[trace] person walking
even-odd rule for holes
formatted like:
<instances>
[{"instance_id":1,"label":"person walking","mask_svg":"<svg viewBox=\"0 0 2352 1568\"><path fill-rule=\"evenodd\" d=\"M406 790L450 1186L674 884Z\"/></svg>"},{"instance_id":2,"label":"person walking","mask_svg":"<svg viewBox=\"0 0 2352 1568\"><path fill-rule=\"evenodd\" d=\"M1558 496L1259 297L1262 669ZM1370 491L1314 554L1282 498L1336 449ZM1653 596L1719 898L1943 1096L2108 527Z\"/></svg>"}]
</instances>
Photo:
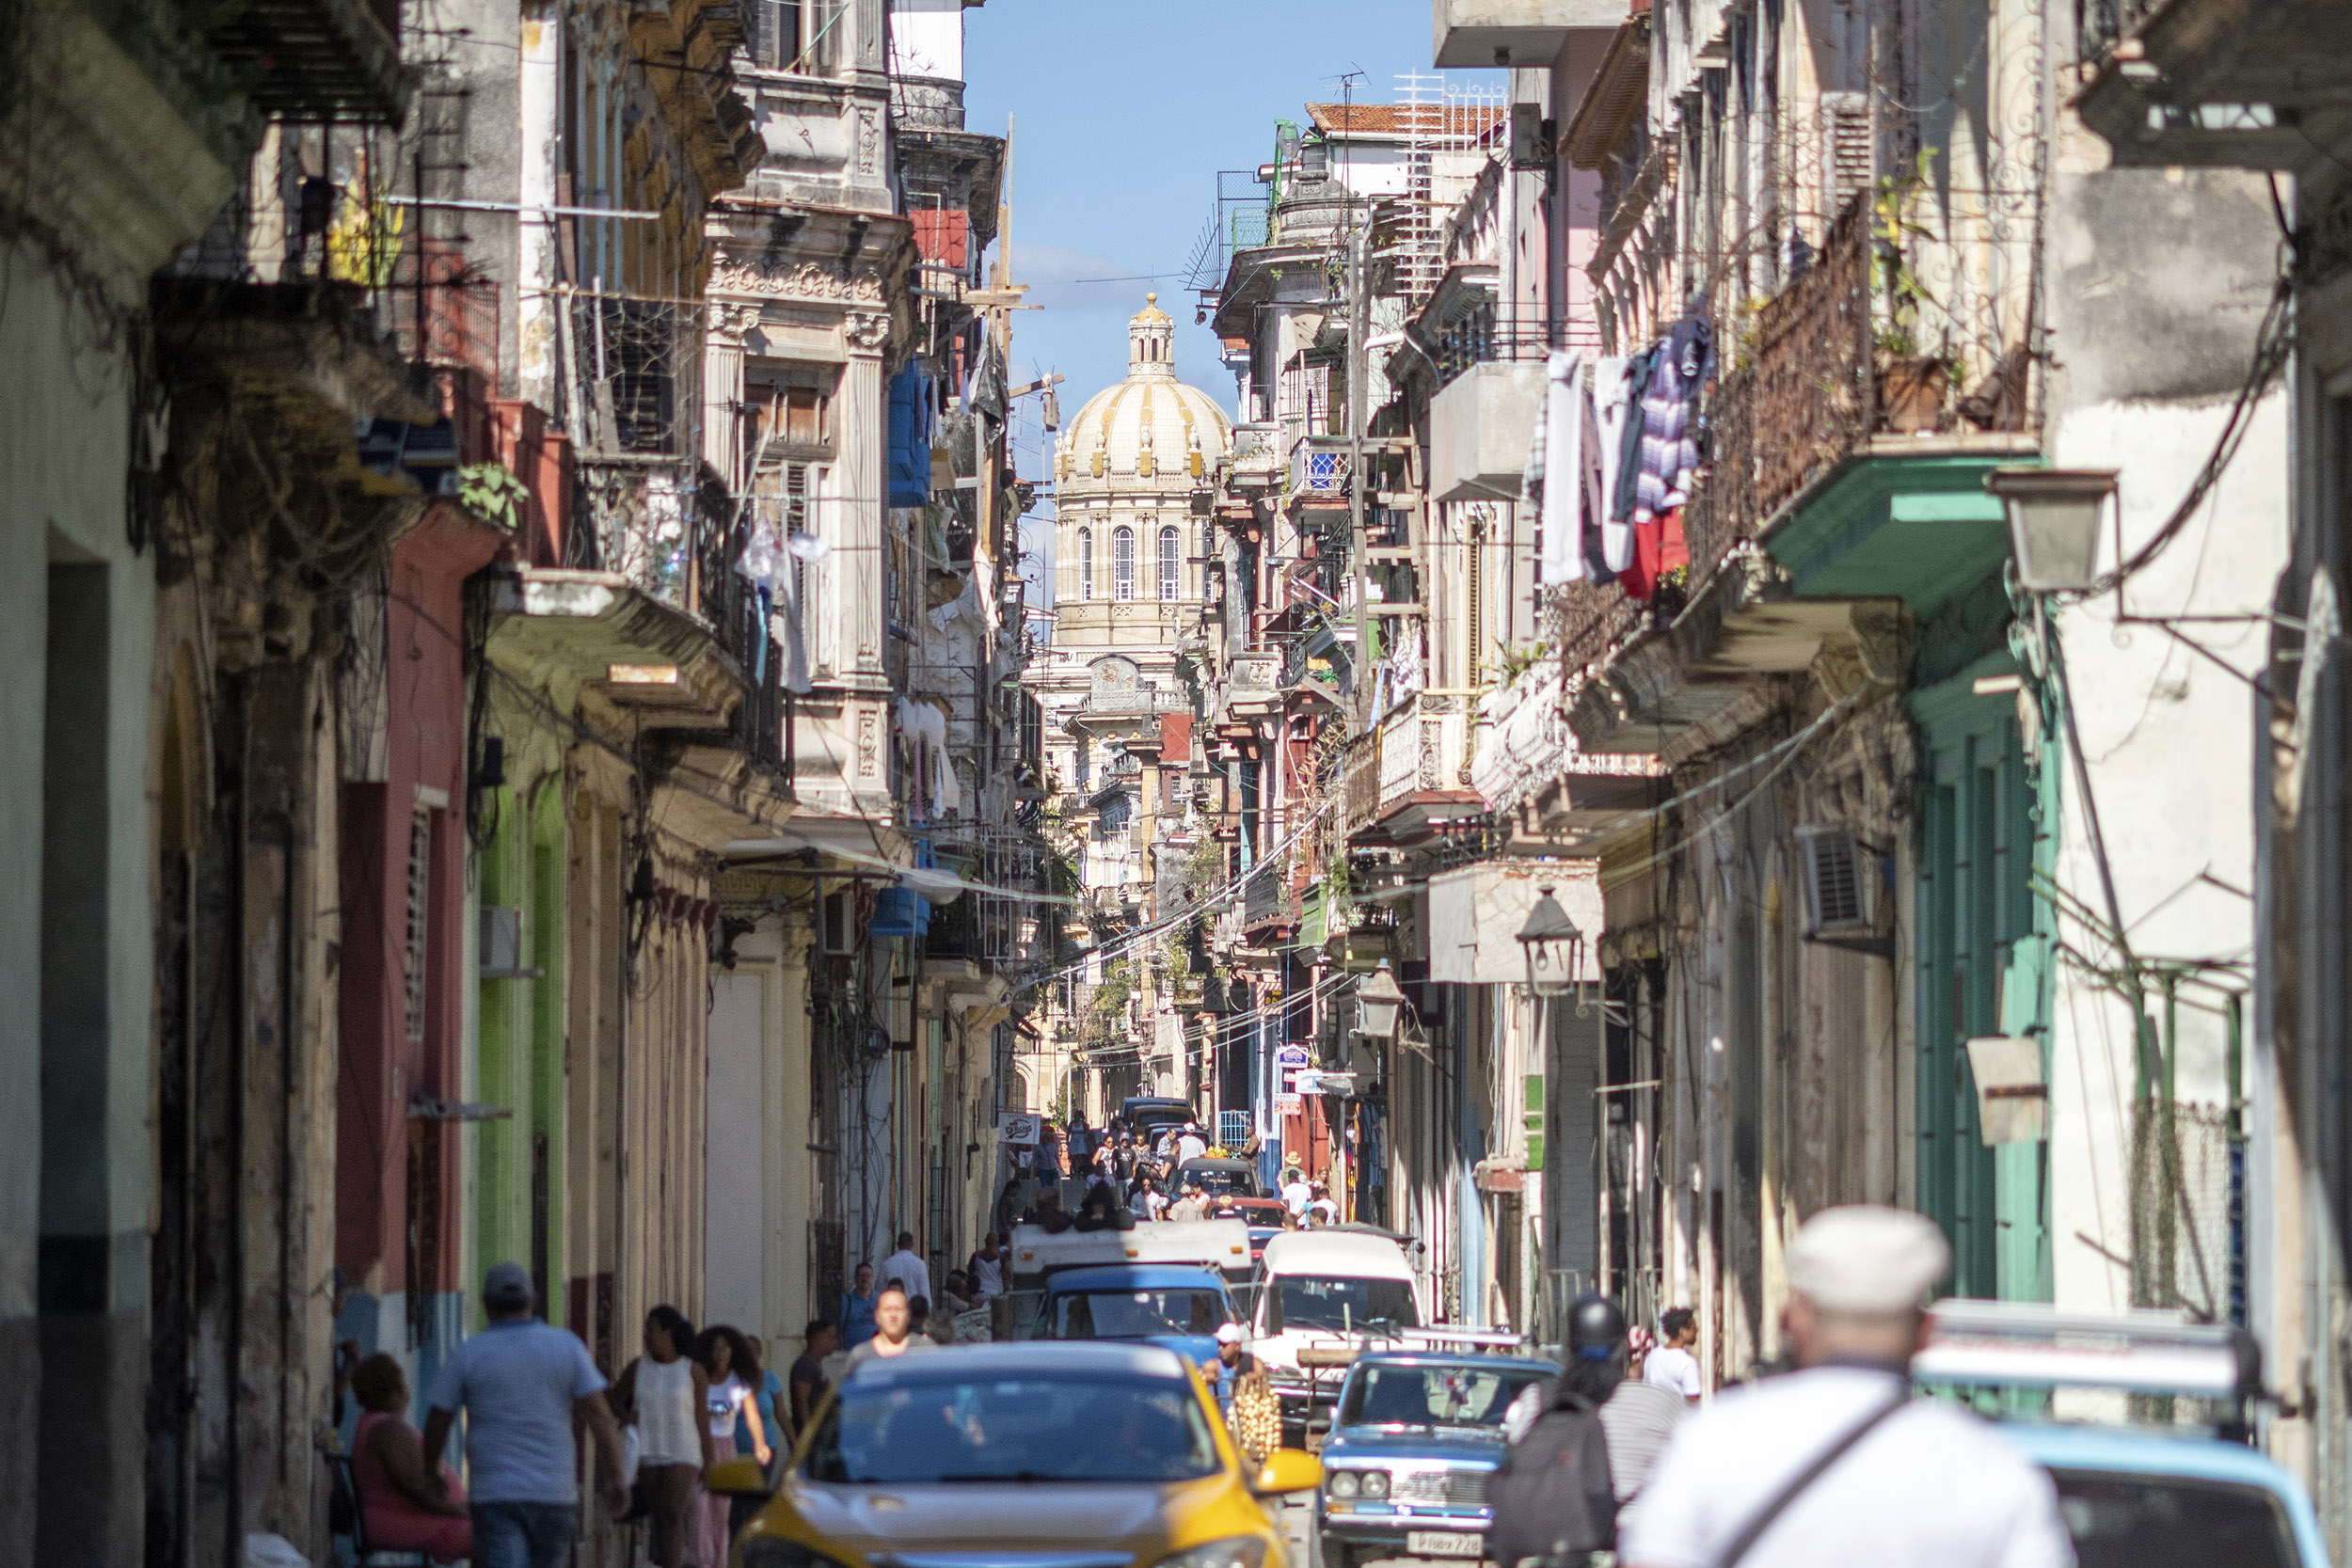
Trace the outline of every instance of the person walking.
<instances>
[{"instance_id":1,"label":"person walking","mask_svg":"<svg viewBox=\"0 0 2352 1568\"><path fill-rule=\"evenodd\" d=\"M1913 1399L1908 1365L1928 1339L1927 1297L1950 1266L1950 1248L1934 1223L1915 1212L1859 1204L1822 1211L1803 1226L1785 1254L1788 1295L1781 1324L1796 1370L1725 1392L1684 1420L1619 1533L1618 1560L1632 1568L1870 1568L1897 1562L1917 1568L2071 1568L2074 1558L2050 1475L1980 1418L1947 1402Z\"/></svg>"},{"instance_id":2,"label":"person walking","mask_svg":"<svg viewBox=\"0 0 2352 1568\"><path fill-rule=\"evenodd\" d=\"M779 1452L788 1451L796 1432L790 1423L782 1377L768 1364L763 1339L755 1334L743 1336L754 1362L759 1369L755 1396L757 1417L773 1449ZM734 1438L738 1454L755 1448L748 1417L739 1419Z\"/></svg>"},{"instance_id":3,"label":"person walking","mask_svg":"<svg viewBox=\"0 0 2352 1568\"><path fill-rule=\"evenodd\" d=\"M1562 1395L1573 1395L1597 1407L1605 1436L1613 1493L1621 1506L1640 1493L1687 1407L1677 1394L1629 1375L1629 1353L1633 1341L1622 1313L1607 1297L1589 1292L1576 1299L1569 1307L1567 1357L1563 1376L1552 1383L1533 1385L1524 1389L1506 1413L1503 1425L1506 1440L1516 1446Z\"/></svg>"},{"instance_id":4,"label":"person walking","mask_svg":"<svg viewBox=\"0 0 2352 1568\"><path fill-rule=\"evenodd\" d=\"M607 1385L578 1336L533 1319L534 1295L529 1275L516 1262L501 1262L487 1271L481 1297L487 1322L484 1331L460 1343L437 1371L428 1391L429 1411L421 1441L421 1461L436 1462L424 1473L437 1505L451 1498L437 1465L460 1410L468 1416L466 1453L472 1486L467 1500L478 1568L555 1568L567 1559L580 1524L574 1432L580 1422L593 1437L605 1500L616 1516L628 1511L618 1434L602 1394Z\"/></svg>"},{"instance_id":5,"label":"person walking","mask_svg":"<svg viewBox=\"0 0 2352 1568\"><path fill-rule=\"evenodd\" d=\"M1645 1381L1680 1395L1692 1405L1698 1404L1706 1388L1700 1365L1691 1350L1698 1337L1693 1312L1687 1308L1673 1308L1661 1317L1661 1342L1645 1355L1643 1374Z\"/></svg>"},{"instance_id":6,"label":"person walking","mask_svg":"<svg viewBox=\"0 0 2352 1568\"><path fill-rule=\"evenodd\" d=\"M1215 1378L1217 1400L1234 1442L1247 1457L1261 1464L1279 1446L1281 1426L1279 1401L1264 1365L1245 1347L1245 1330L1237 1323L1226 1323L1216 1330L1217 1356L1208 1369Z\"/></svg>"},{"instance_id":7,"label":"person walking","mask_svg":"<svg viewBox=\"0 0 2352 1568\"><path fill-rule=\"evenodd\" d=\"M1294 1165L1285 1172L1279 1196L1286 1209L1294 1219L1303 1219L1314 1195L1302 1171Z\"/></svg>"},{"instance_id":8,"label":"person walking","mask_svg":"<svg viewBox=\"0 0 2352 1568\"><path fill-rule=\"evenodd\" d=\"M417 1552L442 1563L470 1560L476 1550L464 1487L444 1460L428 1466L420 1433L404 1419L410 1399L402 1367L391 1355L378 1352L357 1359L347 1373L348 1390L361 1409L350 1451L364 1533L372 1548L399 1552Z\"/></svg>"},{"instance_id":9,"label":"person walking","mask_svg":"<svg viewBox=\"0 0 2352 1568\"><path fill-rule=\"evenodd\" d=\"M1336 1225L1339 1220L1339 1206L1329 1195L1325 1181L1317 1180L1311 1184L1311 1196L1307 1212L1316 1226Z\"/></svg>"},{"instance_id":10,"label":"person walking","mask_svg":"<svg viewBox=\"0 0 2352 1568\"><path fill-rule=\"evenodd\" d=\"M1151 1176L1144 1176L1138 1179L1129 1199L1129 1210L1138 1222L1156 1219L1164 1204Z\"/></svg>"},{"instance_id":11,"label":"person walking","mask_svg":"<svg viewBox=\"0 0 2352 1568\"><path fill-rule=\"evenodd\" d=\"M735 1434L739 1420L749 1427L752 1454L764 1472L773 1457L756 1407L755 1392L761 1371L745 1338L732 1324L706 1327L696 1342L696 1358L704 1374L704 1408L708 1423L708 1465L739 1456ZM694 1511L695 1559L702 1568L725 1568L729 1540L730 1497L697 1488Z\"/></svg>"},{"instance_id":12,"label":"person walking","mask_svg":"<svg viewBox=\"0 0 2352 1568\"><path fill-rule=\"evenodd\" d=\"M1195 1160L1205 1158L1208 1145L1196 1125L1187 1122L1177 1141L1176 1157L1179 1169L1185 1164Z\"/></svg>"},{"instance_id":13,"label":"person walking","mask_svg":"<svg viewBox=\"0 0 2352 1568\"><path fill-rule=\"evenodd\" d=\"M707 1418L707 1375L694 1354L698 1340L691 1323L665 1304L649 1310L641 1332L642 1354L625 1368L615 1387L621 1402L636 1409L641 1449L639 1478L651 1521L650 1555L657 1568L681 1568L693 1529L697 1484L715 1459Z\"/></svg>"},{"instance_id":14,"label":"person walking","mask_svg":"<svg viewBox=\"0 0 2352 1568\"><path fill-rule=\"evenodd\" d=\"M876 1306L877 1333L851 1352L848 1365L851 1370L873 1358L890 1358L937 1348L929 1338L914 1333L910 1305L906 1292L896 1287L886 1287L881 1293Z\"/></svg>"},{"instance_id":15,"label":"person walking","mask_svg":"<svg viewBox=\"0 0 2352 1568\"><path fill-rule=\"evenodd\" d=\"M875 1289L875 1272L872 1264L861 1262L854 1271L851 1290L844 1293L837 1315L844 1344L853 1350L874 1335L877 1294Z\"/></svg>"},{"instance_id":16,"label":"person walking","mask_svg":"<svg viewBox=\"0 0 2352 1568\"><path fill-rule=\"evenodd\" d=\"M983 1303L1004 1293L1006 1259L1001 1249L998 1232L985 1234L982 1245L971 1258L967 1269L976 1301Z\"/></svg>"},{"instance_id":17,"label":"person walking","mask_svg":"<svg viewBox=\"0 0 2352 1568\"><path fill-rule=\"evenodd\" d=\"M895 1284L902 1288L910 1297L931 1297L932 1284L927 1263L914 1251L914 1236L910 1230L900 1230L897 1237L897 1250L883 1259L878 1276L884 1286Z\"/></svg>"},{"instance_id":18,"label":"person walking","mask_svg":"<svg viewBox=\"0 0 2352 1568\"><path fill-rule=\"evenodd\" d=\"M840 1349L839 1326L830 1319L811 1320L805 1329L803 1353L794 1360L788 1374L789 1406L796 1431L805 1432L812 1422L818 1406L829 1386L823 1371L823 1362Z\"/></svg>"},{"instance_id":19,"label":"person walking","mask_svg":"<svg viewBox=\"0 0 2352 1568\"><path fill-rule=\"evenodd\" d=\"M1023 1208L1021 1178L1017 1176L1008 1180L995 1206L995 1219L997 1233L1009 1237L1012 1227L1017 1221Z\"/></svg>"}]
</instances>

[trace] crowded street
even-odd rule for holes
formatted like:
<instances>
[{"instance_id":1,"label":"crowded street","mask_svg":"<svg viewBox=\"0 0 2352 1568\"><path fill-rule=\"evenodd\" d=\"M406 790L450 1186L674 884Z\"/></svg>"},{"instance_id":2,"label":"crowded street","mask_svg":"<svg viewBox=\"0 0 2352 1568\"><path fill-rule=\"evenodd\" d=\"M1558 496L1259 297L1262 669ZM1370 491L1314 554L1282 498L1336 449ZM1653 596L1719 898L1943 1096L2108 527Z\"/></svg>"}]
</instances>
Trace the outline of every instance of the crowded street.
<instances>
[{"instance_id":1,"label":"crowded street","mask_svg":"<svg viewBox=\"0 0 2352 1568\"><path fill-rule=\"evenodd\" d=\"M2352 689L2342 676L2352 497L2352 0L17 0L0 22L0 1568L2316 1568L2352 1560Z\"/></svg>"}]
</instances>

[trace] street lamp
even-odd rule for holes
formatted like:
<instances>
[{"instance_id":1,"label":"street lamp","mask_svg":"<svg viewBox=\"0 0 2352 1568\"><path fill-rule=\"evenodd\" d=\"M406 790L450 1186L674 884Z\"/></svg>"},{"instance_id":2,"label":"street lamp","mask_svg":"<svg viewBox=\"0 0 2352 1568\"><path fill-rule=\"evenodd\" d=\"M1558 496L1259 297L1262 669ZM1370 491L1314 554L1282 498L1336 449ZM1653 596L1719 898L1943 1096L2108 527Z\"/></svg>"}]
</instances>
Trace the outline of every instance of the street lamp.
<instances>
[{"instance_id":1,"label":"street lamp","mask_svg":"<svg viewBox=\"0 0 2352 1568\"><path fill-rule=\"evenodd\" d=\"M2107 499L2116 491L2117 470L2058 469L2027 467L1995 468L1984 476L1985 488L2003 502L2020 586L2036 593L2084 591L2096 584L2097 529Z\"/></svg>"},{"instance_id":2,"label":"street lamp","mask_svg":"<svg viewBox=\"0 0 2352 1568\"><path fill-rule=\"evenodd\" d=\"M1394 1037L1403 1009L1408 1006L1408 998L1393 977L1388 960L1382 959L1373 974L1359 984L1357 994L1359 1014L1357 1033L1387 1039Z\"/></svg>"},{"instance_id":3,"label":"street lamp","mask_svg":"<svg viewBox=\"0 0 2352 1568\"><path fill-rule=\"evenodd\" d=\"M1579 984L1579 961L1584 942L1583 934L1554 897L1552 886L1543 886L1517 937L1523 949L1528 989L1538 997L1554 998L1577 994Z\"/></svg>"}]
</instances>

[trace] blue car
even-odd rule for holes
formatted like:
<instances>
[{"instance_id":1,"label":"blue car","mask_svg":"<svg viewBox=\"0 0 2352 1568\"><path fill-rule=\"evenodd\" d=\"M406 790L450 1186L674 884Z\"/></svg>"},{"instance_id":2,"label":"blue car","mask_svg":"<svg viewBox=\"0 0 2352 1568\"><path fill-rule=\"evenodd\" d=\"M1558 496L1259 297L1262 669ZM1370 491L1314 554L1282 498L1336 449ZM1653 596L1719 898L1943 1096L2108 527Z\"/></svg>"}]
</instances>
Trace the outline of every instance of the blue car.
<instances>
[{"instance_id":1,"label":"blue car","mask_svg":"<svg viewBox=\"0 0 2352 1568\"><path fill-rule=\"evenodd\" d=\"M1137 1263L1069 1268L1047 1275L1033 1332L1033 1338L1144 1342L1169 1348L1200 1366L1216 1360L1216 1329L1237 1318L1224 1280L1218 1271L1195 1265Z\"/></svg>"},{"instance_id":2,"label":"blue car","mask_svg":"<svg viewBox=\"0 0 2352 1568\"><path fill-rule=\"evenodd\" d=\"M2002 1422L2002 1432L2052 1473L2059 1494L2061 1513L2074 1544L2079 1568L2160 1568L2172 1563L2228 1564L2230 1568L2326 1568L2328 1560L2313 1510L2300 1483L2278 1464L2246 1445L2219 1440L2201 1432L2031 1421Z\"/></svg>"},{"instance_id":3,"label":"blue car","mask_svg":"<svg viewBox=\"0 0 2352 1568\"><path fill-rule=\"evenodd\" d=\"M1505 1354L1383 1351L1356 1360L1338 1394L1323 1458L1326 1477L1315 1500L1315 1533L1323 1568L1349 1568L1370 1560L1404 1557L1479 1561L1492 1515L1487 1499L1488 1480L1504 1456L1503 1416L1523 1388L1559 1375L1555 1362Z\"/></svg>"}]
</instances>

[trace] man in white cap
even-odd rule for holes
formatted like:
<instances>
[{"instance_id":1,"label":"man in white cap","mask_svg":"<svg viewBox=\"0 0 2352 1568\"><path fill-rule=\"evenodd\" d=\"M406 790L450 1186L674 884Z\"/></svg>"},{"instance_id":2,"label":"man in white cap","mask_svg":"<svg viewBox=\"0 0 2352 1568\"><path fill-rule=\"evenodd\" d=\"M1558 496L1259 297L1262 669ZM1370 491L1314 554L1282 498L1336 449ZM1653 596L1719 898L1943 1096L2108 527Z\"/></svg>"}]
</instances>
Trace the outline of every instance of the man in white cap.
<instances>
[{"instance_id":1,"label":"man in white cap","mask_svg":"<svg viewBox=\"0 0 2352 1568\"><path fill-rule=\"evenodd\" d=\"M2074 1560L2049 1477L1980 1419L1943 1402L1911 1400L1908 1363L1926 1341L1926 1300L1950 1265L1949 1249L1937 1227L1918 1214L1869 1205L1825 1210L1803 1227L1787 1253L1789 1299L1781 1322L1797 1371L1724 1393L1681 1424L1648 1486L1619 1524L1618 1560L1633 1568L2067 1568Z\"/></svg>"}]
</instances>

